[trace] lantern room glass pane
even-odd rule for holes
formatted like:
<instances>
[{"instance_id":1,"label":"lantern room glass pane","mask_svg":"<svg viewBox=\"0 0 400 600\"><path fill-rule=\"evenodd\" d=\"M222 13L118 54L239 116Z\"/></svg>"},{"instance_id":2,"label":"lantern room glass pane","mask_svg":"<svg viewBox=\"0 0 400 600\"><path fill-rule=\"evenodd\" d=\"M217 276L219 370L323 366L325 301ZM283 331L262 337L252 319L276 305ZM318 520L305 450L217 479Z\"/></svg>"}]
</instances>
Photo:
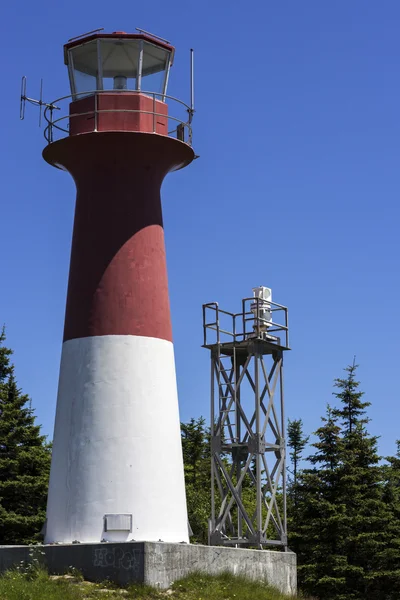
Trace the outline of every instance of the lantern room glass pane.
<instances>
[{"instance_id":1,"label":"lantern room glass pane","mask_svg":"<svg viewBox=\"0 0 400 600\"><path fill-rule=\"evenodd\" d=\"M103 89L126 89L135 90L139 57L139 40L107 39L100 42L102 68L103 74Z\"/></svg>"},{"instance_id":2,"label":"lantern room glass pane","mask_svg":"<svg viewBox=\"0 0 400 600\"><path fill-rule=\"evenodd\" d=\"M97 54L97 43L95 40L76 47L70 50L72 57L73 71L72 75L74 80L75 93L78 94L78 98L82 97L84 92L94 92L97 88L98 61Z\"/></svg>"},{"instance_id":3,"label":"lantern room glass pane","mask_svg":"<svg viewBox=\"0 0 400 600\"><path fill-rule=\"evenodd\" d=\"M152 92L160 94L164 92L163 88L165 79L166 72L168 65L170 56L170 52L165 49L147 42L144 42L143 47L143 59L142 72L141 89L145 92Z\"/></svg>"},{"instance_id":4,"label":"lantern room glass pane","mask_svg":"<svg viewBox=\"0 0 400 600\"><path fill-rule=\"evenodd\" d=\"M161 95L166 93L165 87L167 71L170 63L171 54L169 50L142 39L104 38L80 44L69 50L69 57L72 92L78 98L98 90L140 90ZM139 60L142 48L142 61ZM141 73L137 72L141 66Z\"/></svg>"}]
</instances>

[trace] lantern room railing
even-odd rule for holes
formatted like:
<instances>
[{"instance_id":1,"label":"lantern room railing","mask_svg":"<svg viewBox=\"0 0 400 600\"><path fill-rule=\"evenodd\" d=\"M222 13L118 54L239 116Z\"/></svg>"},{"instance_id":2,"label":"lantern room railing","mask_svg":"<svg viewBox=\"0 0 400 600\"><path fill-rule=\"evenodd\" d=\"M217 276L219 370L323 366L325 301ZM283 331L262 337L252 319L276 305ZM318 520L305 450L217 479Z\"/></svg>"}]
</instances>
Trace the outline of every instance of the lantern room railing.
<instances>
[{"instance_id":1,"label":"lantern room railing","mask_svg":"<svg viewBox=\"0 0 400 600\"><path fill-rule=\"evenodd\" d=\"M255 338L262 339L286 349L290 349L289 342L288 308L273 301L254 296L242 299L242 311L238 313L233 313L221 309L216 301L203 305L203 346L209 348L217 344L240 344ZM260 311L267 305L271 314L271 320L260 319Z\"/></svg>"},{"instance_id":2,"label":"lantern room railing","mask_svg":"<svg viewBox=\"0 0 400 600\"><path fill-rule=\"evenodd\" d=\"M44 116L47 123L44 132L44 137L49 144L70 134L69 126L72 120L90 116L94 118L93 132L98 131L99 116L106 113L133 113L147 115L151 115L152 121L152 133L157 133L157 118L167 119L168 125L167 136L176 138L192 146L192 122L194 110L188 105L177 98L160 93L132 90L126 90L118 90L117 94L138 94L152 98L152 110L122 108L120 109L115 108L107 109L100 108L98 100L100 95L105 94L115 93L115 90L98 90L81 92L59 98L47 106L44 112ZM80 111L78 106L76 112L69 112L70 102L87 97L94 97L94 107L87 111ZM172 114L162 114L156 109L160 102L165 102Z\"/></svg>"}]
</instances>

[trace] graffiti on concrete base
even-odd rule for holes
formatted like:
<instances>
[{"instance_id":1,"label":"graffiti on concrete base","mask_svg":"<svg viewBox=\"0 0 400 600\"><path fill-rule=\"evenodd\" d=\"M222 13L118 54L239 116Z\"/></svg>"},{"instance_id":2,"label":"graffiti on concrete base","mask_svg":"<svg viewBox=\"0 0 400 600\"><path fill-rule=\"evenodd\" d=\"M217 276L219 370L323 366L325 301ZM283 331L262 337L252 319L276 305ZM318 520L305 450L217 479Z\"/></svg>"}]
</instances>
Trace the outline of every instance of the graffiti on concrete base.
<instances>
[{"instance_id":1,"label":"graffiti on concrete base","mask_svg":"<svg viewBox=\"0 0 400 600\"><path fill-rule=\"evenodd\" d=\"M97 567L108 568L106 567L122 568L126 570L132 570L137 572L139 568L139 562L134 552L124 550L120 547L106 547L98 549L94 549L94 553L93 566Z\"/></svg>"}]
</instances>

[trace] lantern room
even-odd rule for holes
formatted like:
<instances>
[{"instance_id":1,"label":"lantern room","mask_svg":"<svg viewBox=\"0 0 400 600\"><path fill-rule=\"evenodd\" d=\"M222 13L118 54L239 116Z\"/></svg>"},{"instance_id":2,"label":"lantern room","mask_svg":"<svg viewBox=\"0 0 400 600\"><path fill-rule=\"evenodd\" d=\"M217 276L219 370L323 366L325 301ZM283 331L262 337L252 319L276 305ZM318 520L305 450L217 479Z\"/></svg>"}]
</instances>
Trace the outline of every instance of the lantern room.
<instances>
[{"instance_id":1,"label":"lantern room","mask_svg":"<svg viewBox=\"0 0 400 600\"><path fill-rule=\"evenodd\" d=\"M70 41L64 47L64 59L68 69L72 99L70 107L70 135L98 131L131 131L150 132L168 135L168 110L165 101L167 90L169 74L174 58L174 48L165 41L144 33L130 34L124 32L104 33L95 32Z\"/></svg>"},{"instance_id":2,"label":"lantern room","mask_svg":"<svg viewBox=\"0 0 400 600\"><path fill-rule=\"evenodd\" d=\"M128 34L124 32L115 32L111 34L97 33L76 39L71 41L64 46L64 57L65 63L68 67L71 89L71 93L75 96L100 90L143 90L166 96L169 71L173 61L174 53L174 48L165 42L146 34Z\"/></svg>"}]
</instances>

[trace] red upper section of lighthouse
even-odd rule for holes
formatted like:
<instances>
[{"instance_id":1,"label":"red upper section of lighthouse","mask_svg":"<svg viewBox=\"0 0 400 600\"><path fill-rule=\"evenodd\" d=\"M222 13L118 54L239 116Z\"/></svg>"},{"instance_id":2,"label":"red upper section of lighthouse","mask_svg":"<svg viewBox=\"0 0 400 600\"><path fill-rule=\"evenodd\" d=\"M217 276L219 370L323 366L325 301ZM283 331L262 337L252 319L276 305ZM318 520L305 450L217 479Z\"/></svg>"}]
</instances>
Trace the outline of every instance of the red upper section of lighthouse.
<instances>
[{"instance_id":1,"label":"red upper section of lighthouse","mask_svg":"<svg viewBox=\"0 0 400 600\"><path fill-rule=\"evenodd\" d=\"M167 43L145 34L106 34L93 32L66 44L65 50L71 85L69 115L53 116L53 109L60 109L58 100L49 108L48 145L43 154L46 161L71 173L76 184L77 192L64 339L109 335L132 335L158 338L172 341L160 193L162 182L167 173L187 165L196 157L190 143L185 142L184 130L191 132L192 107L177 100L187 120L168 116L166 88L174 49ZM67 133L59 139L53 139L54 132Z\"/></svg>"},{"instance_id":2,"label":"red upper section of lighthouse","mask_svg":"<svg viewBox=\"0 0 400 600\"><path fill-rule=\"evenodd\" d=\"M169 73L175 49L168 43L149 34L117 32L112 33L92 32L82 37L69 41L64 47L64 59L68 67L73 101L70 106L70 117L69 134L74 135L98 131L124 131L154 133L168 136L168 110L165 102Z\"/></svg>"},{"instance_id":3,"label":"red upper section of lighthouse","mask_svg":"<svg viewBox=\"0 0 400 600\"><path fill-rule=\"evenodd\" d=\"M96 30L70 40L64 46L64 59L68 69L71 91L71 95L62 97L46 107L44 116L49 125L44 129L47 142L52 143L64 136L72 136L94 132L118 131L157 134L174 138L180 142L192 144L193 92L193 51L191 51L191 98L190 105L167 94L170 69L173 63L175 49L168 41L141 30L137 33L118 31L111 33Z\"/></svg>"}]
</instances>

